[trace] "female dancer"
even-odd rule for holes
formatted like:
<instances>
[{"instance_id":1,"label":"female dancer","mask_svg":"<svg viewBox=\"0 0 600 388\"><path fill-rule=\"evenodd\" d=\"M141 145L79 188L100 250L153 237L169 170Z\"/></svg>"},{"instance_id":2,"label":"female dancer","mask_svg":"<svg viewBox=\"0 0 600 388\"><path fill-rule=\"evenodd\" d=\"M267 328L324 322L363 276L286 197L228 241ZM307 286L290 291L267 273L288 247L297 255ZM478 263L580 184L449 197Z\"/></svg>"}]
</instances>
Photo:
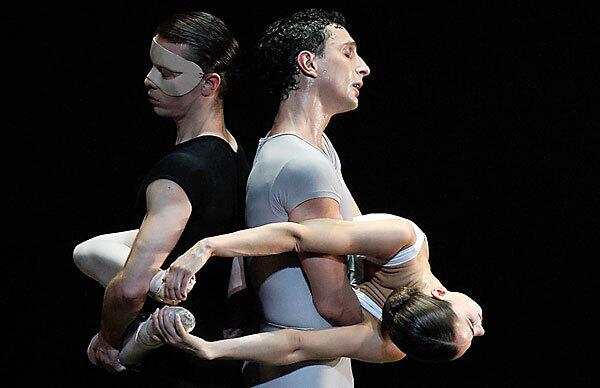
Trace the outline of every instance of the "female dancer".
<instances>
[{"instance_id":1,"label":"female dancer","mask_svg":"<svg viewBox=\"0 0 600 388\"><path fill-rule=\"evenodd\" d=\"M386 214L373 214L358 217L351 221L324 219L309 220L298 224L289 222L274 223L201 240L171 264L164 278L166 295L172 299L184 300L187 295L186 286L193 275L202 268L211 257L262 256L290 251L303 252L319 252L336 255L360 253L367 256L367 281L354 288L363 309L364 322L356 325L308 331L289 329L220 341L209 342L187 333L178 319L169 319L166 310L154 312L153 319L163 338L169 343L206 359L238 359L275 364L289 364L311 359L327 359L345 356L369 362L386 362L401 360L405 354L422 361L449 361L460 357L468 350L474 337L483 335L482 311L478 304L465 294L448 291L432 273L429 263L429 251L426 236L416 224L409 220Z\"/></svg>"}]
</instances>

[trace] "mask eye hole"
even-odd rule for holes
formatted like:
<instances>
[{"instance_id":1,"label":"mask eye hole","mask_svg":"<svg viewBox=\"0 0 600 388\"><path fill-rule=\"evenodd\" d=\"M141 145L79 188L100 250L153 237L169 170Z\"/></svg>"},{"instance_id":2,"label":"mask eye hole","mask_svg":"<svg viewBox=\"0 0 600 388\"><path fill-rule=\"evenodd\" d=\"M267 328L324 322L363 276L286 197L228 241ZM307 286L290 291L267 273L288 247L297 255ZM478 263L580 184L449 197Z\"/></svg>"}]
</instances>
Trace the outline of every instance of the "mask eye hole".
<instances>
[{"instance_id":1,"label":"mask eye hole","mask_svg":"<svg viewBox=\"0 0 600 388\"><path fill-rule=\"evenodd\" d=\"M164 79L172 79L176 77L182 73L178 72L175 72L161 66L156 66L161 75Z\"/></svg>"}]
</instances>

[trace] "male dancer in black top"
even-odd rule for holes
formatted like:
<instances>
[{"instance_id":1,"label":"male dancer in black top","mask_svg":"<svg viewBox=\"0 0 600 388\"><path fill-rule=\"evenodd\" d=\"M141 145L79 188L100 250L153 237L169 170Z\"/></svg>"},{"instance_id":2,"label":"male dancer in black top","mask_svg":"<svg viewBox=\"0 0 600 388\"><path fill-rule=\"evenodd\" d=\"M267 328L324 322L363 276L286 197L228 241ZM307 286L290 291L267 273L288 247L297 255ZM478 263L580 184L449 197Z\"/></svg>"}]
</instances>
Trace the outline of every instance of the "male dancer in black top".
<instances>
[{"instance_id":1,"label":"male dancer in black top","mask_svg":"<svg viewBox=\"0 0 600 388\"><path fill-rule=\"evenodd\" d=\"M230 74L235 65L238 44L224 23L212 15L199 12L176 14L160 25L152 42L150 53L153 66L145 81L150 102L157 115L174 119L177 127L176 146L148 172L140 192L145 214L139 230L100 236L80 244L74 252L75 261L84 272L106 286L100 331L90 345L90 355L98 365L110 371L125 370L118 357L124 336L136 322L146 303L151 279L161 267L165 267L202 237L234 231L243 226L245 189L248 167L243 151L224 124L223 98L230 85ZM150 353L144 364L140 379L148 377L146 386L165 385L213 385L226 386L234 383L240 371L238 362L229 362L228 368L218 368L216 364L205 365L177 349L163 347ZM211 339L223 338L225 301L232 262L218 263L200 276L193 295L181 306L190 310L196 318L194 332Z\"/></svg>"}]
</instances>

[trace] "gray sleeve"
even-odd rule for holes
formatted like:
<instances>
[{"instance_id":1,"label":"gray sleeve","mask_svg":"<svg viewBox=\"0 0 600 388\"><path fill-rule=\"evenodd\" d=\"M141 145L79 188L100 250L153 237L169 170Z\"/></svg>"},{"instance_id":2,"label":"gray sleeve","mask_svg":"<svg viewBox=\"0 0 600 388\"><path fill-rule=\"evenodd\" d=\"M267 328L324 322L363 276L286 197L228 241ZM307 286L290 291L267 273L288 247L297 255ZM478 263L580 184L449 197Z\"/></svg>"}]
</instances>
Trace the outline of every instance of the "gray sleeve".
<instances>
[{"instance_id":1,"label":"gray sleeve","mask_svg":"<svg viewBox=\"0 0 600 388\"><path fill-rule=\"evenodd\" d=\"M341 198L340 194L342 189L341 184L333 167L325 158L305 158L293 159L287 162L278 175L272 187L272 195L274 199L288 214L295 208L302 203L308 200L318 198L331 198L339 203Z\"/></svg>"},{"instance_id":2,"label":"gray sleeve","mask_svg":"<svg viewBox=\"0 0 600 388\"><path fill-rule=\"evenodd\" d=\"M327 134L323 134L323 148L326 154L330 160L338 174L342 175L341 174L341 162L336 150L335 149L333 145L329 139L326 135Z\"/></svg>"}]
</instances>

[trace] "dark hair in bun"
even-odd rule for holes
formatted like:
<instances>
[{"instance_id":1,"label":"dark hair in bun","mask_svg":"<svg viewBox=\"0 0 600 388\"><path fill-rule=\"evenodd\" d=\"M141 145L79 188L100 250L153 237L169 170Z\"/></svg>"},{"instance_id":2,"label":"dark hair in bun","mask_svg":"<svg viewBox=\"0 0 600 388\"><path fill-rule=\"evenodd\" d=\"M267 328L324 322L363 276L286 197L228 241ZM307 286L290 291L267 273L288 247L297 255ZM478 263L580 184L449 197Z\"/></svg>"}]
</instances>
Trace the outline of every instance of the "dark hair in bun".
<instances>
[{"instance_id":1,"label":"dark hair in bun","mask_svg":"<svg viewBox=\"0 0 600 388\"><path fill-rule=\"evenodd\" d=\"M410 357L427 362L438 362L449 361L455 358L459 352L455 342L455 323L458 318L448 301L435 299L412 287L402 287L392 293L387 299L383 309L382 329L386 331L396 346Z\"/></svg>"}]
</instances>

